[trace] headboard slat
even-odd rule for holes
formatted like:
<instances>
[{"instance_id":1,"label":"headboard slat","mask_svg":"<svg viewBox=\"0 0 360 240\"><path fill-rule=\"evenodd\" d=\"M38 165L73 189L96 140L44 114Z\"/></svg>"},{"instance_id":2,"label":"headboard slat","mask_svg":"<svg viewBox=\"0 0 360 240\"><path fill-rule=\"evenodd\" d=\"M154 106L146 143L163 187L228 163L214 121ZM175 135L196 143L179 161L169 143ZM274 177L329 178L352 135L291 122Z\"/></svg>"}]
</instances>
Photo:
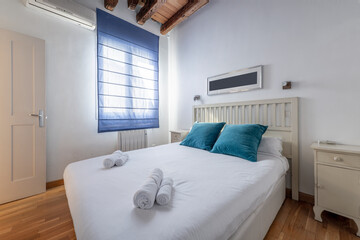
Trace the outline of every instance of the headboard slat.
<instances>
[{"instance_id":1,"label":"headboard slat","mask_svg":"<svg viewBox=\"0 0 360 240\"><path fill-rule=\"evenodd\" d=\"M285 107L285 103L282 103L281 106L281 126L284 127L285 127L285 117L286 113L285 115L286 110Z\"/></svg>"},{"instance_id":2,"label":"headboard slat","mask_svg":"<svg viewBox=\"0 0 360 240\"><path fill-rule=\"evenodd\" d=\"M242 119L240 123L238 124L245 124L245 106L240 106L242 110L242 114L241 119Z\"/></svg>"}]
</instances>

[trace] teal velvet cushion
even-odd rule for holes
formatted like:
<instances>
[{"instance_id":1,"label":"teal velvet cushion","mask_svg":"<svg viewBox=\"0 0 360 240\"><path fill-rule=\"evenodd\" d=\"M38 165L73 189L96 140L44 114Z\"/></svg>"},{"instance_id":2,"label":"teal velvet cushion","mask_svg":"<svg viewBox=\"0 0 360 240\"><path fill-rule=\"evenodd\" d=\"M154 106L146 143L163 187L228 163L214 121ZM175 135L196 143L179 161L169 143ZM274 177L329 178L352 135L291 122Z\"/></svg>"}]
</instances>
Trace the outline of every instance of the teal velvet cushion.
<instances>
[{"instance_id":1,"label":"teal velvet cushion","mask_svg":"<svg viewBox=\"0 0 360 240\"><path fill-rule=\"evenodd\" d=\"M263 125L255 124L246 124L242 125L226 125L220 136L216 142L211 152L214 153L218 153L235 156L254 162L258 161L257 160L257 150L263 135L268 127Z\"/></svg>"},{"instance_id":2,"label":"teal velvet cushion","mask_svg":"<svg viewBox=\"0 0 360 240\"><path fill-rule=\"evenodd\" d=\"M211 150L218 137L220 132L225 124L226 123L223 122L219 123L195 123L192 128L190 132L186 137L180 144L185 146L197 148L209 151Z\"/></svg>"}]
</instances>

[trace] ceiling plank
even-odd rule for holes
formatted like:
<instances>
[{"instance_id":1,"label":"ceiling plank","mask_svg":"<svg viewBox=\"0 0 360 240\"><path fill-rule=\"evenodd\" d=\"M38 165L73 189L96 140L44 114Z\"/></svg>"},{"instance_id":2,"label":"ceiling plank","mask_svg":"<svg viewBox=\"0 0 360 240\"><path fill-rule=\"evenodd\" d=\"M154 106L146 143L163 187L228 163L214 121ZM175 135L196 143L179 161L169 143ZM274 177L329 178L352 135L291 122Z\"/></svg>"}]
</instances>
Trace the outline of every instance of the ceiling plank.
<instances>
[{"instance_id":1,"label":"ceiling plank","mask_svg":"<svg viewBox=\"0 0 360 240\"><path fill-rule=\"evenodd\" d=\"M152 19L163 24L169 19L187 3L187 0L167 0L165 4L160 8L157 11L152 17Z\"/></svg>"},{"instance_id":2,"label":"ceiling plank","mask_svg":"<svg viewBox=\"0 0 360 240\"><path fill-rule=\"evenodd\" d=\"M177 8L178 11L180 9L189 1L185 0L168 0L167 2L171 5Z\"/></svg>"},{"instance_id":3,"label":"ceiling plank","mask_svg":"<svg viewBox=\"0 0 360 240\"><path fill-rule=\"evenodd\" d=\"M173 11L166 6L168 5L164 5L164 6L157 10L156 14L160 14L164 16L165 18L166 16L166 20L172 17L177 11L178 10L174 11Z\"/></svg>"},{"instance_id":4,"label":"ceiling plank","mask_svg":"<svg viewBox=\"0 0 360 240\"><path fill-rule=\"evenodd\" d=\"M135 10L137 5L138 5L139 1L140 0L128 0L128 7L129 9L134 11Z\"/></svg>"},{"instance_id":5,"label":"ceiling plank","mask_svg":"<svg viewBox=\"0 0 360 240\"><path fill-rule=\"evenodd\" d=\"M156 13L158 9L166 3L166 0L147 0L144 6L145 7L142 7L138 14L136 16L136 20L138 24L142 25Z\"/></svg>"},{"instance_id":6,"label":"ceiling plank","mask_svg":"<svg viewBox=\"0 0 360 240\"><path fill-rule=\"evenodd\" d=\"M167 20L167 18L158 12L152 16L152 18L153 20L162 24L166 22Z\"/></svg>"},{"instance_id":7,"label":"ceiling plank","mask_svg":"<svg viewBox=\"0 0 360 240\"><path fill-rule=\"evenodd\" d=\"M170 31L177 25L185 20L195 12L209 2L209 0L189 0L187 4L184 6L169 19L161 26L160 33L163 35L167 34Z\"/></svg>"},{"instance_id":8,"label":"ceiling plank","mask_svg":"<svg viewBox=\"0 0 360 240\"><path fill-rule=\"evenodd\" d=\"M142 7L145 5L146 0L139 0L138 5Z\"/></svg>"}]
</instances>

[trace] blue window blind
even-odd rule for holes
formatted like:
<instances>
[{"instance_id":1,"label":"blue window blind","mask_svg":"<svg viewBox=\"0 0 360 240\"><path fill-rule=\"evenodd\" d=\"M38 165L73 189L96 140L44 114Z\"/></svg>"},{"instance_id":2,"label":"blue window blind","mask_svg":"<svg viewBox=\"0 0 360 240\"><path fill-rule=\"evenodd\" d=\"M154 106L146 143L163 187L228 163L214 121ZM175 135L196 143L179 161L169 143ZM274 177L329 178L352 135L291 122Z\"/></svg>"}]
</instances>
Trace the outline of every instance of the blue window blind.
<instances>
[{"instance_id":1,"label":"blue window blind","mask_svg":"<svg viewBox=\"0 0 360 240\"><path fill-rule=\"evenodd\" d=\"M101 10L97 9L97 52L98 74L98 132L105 132L138 129L159 128L159 102L158 79L158 65L159 37L118 18Z\"/></svg>"}]
</instances>

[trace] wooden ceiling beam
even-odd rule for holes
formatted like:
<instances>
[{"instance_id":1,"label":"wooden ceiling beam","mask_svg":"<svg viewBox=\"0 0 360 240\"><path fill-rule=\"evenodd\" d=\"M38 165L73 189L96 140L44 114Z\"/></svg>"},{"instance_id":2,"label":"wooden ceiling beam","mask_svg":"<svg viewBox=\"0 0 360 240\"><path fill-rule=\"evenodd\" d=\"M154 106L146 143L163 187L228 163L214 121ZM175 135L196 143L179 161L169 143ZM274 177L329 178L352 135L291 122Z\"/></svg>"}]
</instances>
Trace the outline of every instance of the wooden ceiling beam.
<instances>
[{"instance_id":1,"label":"wooden ceiling beam","mask_svg":"<svg viewBox=\"0 0 360 240\"><path fill-rule=\"evenodd\" d=\"M134 11L135 10L137 5L138 5L139 1L140 0L128 0L128 7L129 9Z\"/></svg>"},{"instance_id":2,"label":"wooden ceiling beam","mask_svg":"<svg viewBox=\"0 0 360 240\"><path fill-rule=\"evenodd\" d=\"M113 11L117 4L118 4L118 0L104 0L104 4L105 8L111 11Z\"/></svg>"},{"instance_id":3,"label":"wooden ceiling beam","mask_svg":"<svg viewBox=\"0 0 360 240\"><path fill-rule=\"evenodd\" d=\"M170 31L177 25L185 20L195 12L205 5L210 1L208 0L189 0L187 4L184 6L169 19L161 26L160 33L163 35L167 34Z\"/></svg>"},{"instance_id":4,"label":"wooden ceiling beam","mask_svg":"<svg viewBox=\"0 0 360 240\"><path fill-rule=\"evenodd\" d=\"M136 16L136 20L138 24L142 25L156 13L158 9L166 3L166 0L147 0L145 4Z\"/></svg>"}]
</instances>

